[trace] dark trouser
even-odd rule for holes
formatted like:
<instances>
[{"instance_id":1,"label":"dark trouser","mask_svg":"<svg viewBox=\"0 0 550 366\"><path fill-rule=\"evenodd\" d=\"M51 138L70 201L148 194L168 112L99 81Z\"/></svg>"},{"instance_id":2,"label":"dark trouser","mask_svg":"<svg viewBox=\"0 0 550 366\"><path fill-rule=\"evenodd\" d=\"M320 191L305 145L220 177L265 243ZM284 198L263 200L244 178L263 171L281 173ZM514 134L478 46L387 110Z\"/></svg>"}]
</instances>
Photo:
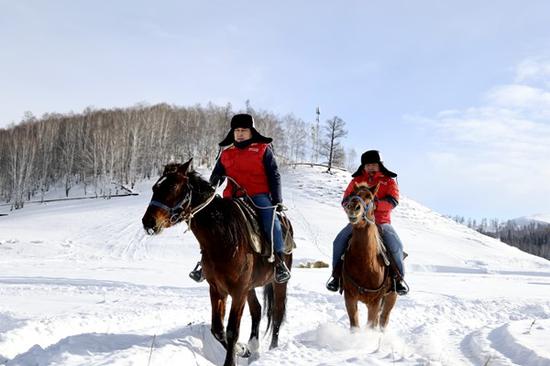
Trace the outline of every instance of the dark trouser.
<instances>
[{"instance_id":1,"label":"dark trouser","mask_svg":"<svg viewBox=\"0 0 550 366\"><path fill-rule=\"evenodd\" d=\"M256 206L259 215L263 230L273 247L274 253L282 253L284 249L284 245L281 226L279 219L275 214L275 210L270 206L273 206L269 197L267 194L259 194L251 197L251 198Z\"/></svg>"}]
</instances>

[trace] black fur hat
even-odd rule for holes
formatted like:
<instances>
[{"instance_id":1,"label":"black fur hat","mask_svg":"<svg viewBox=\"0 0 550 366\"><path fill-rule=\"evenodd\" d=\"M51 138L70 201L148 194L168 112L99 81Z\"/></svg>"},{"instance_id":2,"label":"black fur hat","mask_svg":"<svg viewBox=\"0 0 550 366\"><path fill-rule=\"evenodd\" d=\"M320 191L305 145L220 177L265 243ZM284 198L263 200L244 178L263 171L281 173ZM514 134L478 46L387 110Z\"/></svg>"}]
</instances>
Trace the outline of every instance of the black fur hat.
<instances>
[{"instance_id":1,"label":"black fur hat","mask_svg":"<svg viewBox=\"0 0 550 366\"><path fill-rule=\"evenodd\" d=\"M352 174L352 177L356 177L363 174L364 165L368 164L379 163L380 170L383 174L392 178L397 177L397 174L387 169L383 164L379 151L375 150L370 150L363 153L361 157L361 164L355 173Z\"/></svg>"},{"instance_id":2,"label":"black fur hat","mask_svg":"<svg viewBox=\"0 0 550 366\"><path fill-rule=\"evenodd\" d=\"M231 128L224 140L219 143L219 146L223 147L234 143L234 130L237 128L247 128L251 129L252 135L251 141L256 142L266 143L268 144L272 142L272 138L265 137L258 132L254 127L254 121L253 117L249 114L237 114L232 117L230 126Z\"/></svg>"}]
</instances>

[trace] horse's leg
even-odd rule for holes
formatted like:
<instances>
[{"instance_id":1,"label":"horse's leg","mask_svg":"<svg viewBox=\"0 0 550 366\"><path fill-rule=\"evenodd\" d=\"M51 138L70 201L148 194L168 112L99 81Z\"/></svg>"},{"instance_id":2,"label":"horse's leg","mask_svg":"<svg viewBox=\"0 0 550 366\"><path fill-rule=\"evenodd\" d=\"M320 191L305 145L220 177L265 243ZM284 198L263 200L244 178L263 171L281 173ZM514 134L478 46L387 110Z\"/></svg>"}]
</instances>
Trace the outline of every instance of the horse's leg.
<instances>
[{"instance_id":1,"label":"horse's leg","mask_svg":"<svg viewBox=\"0 0 550 366\"><path fill-rule=\"evenodd\" d=\"M253 352L258 350L259 346L259 329L261 317L261 306L256 295L255 289L251 289L248 294L247 300L252 320L252 325L250 337L249 342L249 349Z\"/></svg>"},{"instance_id":2,"label":"horse's leg","mask_svg":"<svg viewBox=\"0 0 550 366\"><path fill-rule=\"evenodd\" d=\"M384 300L380 318L380 326L382 330L384 330L388 324L389 320L390 313L396 302L397 298L397 294L396 292L392 292L388 294L387 294Z\"/></svg>"},{"instance_id":3,"label":"horse's leg","mask_svg":"<svg viewBox=\"0 0 550 366\"><path fill-rule=\"evenodd\" d=\"M237 293L232 295L232 302L228 322L226 334L227 342L227 352L225 361L223 366L235 366L236 346L239 337L240 325L242 315L246 301L246 297L247 293Z\"/></svg>"},{"instance_id":4,"label":"horse's leg","mask_svg":"<svg viewBox=\"0 0 550 366\"><path fill-rule=\"evenodd\" d=\"M359 317L357 303L358 302L357 298L353 297L350 295L348 295L346 291L344 292L345 296L345 302L346 308L350 322L350 327L353 331L359 328Z\"/></svg>"},{"instance_id":5,"label":"horse's leg","mask_svg":"<svg viewBox=\"0 0 550 366\"><path fill-rule=\"evenodd\" d=\"M211 324L211 331L215 338L227 349L227 343L226 336L223 323L225 315L226 303L227 295L221 294L212 286L210 286L210 294L212 315Z\"/></svg>"},{"instance_id":6,"label":"horse's leg","mask_svg":"<svg viewBox=\"0 0 550 366\"><path fill-rule=\"evenodd\" d=\"M368 311L368 318L367 327L373 328L377 328L379 324L380 311L381 303L381 299L377 299L379 300L369 302L367 305Z\"/></svg>"},{"instance_id":7,"label":"horse's leg","mask_svg":"<svg viewBox=\"0 0 550 366\"><path fill-rule=\"evenodd\" d=\"M287 283L280 284L273 282L273 289L274 293L273 304L273 325L272 340L270 345L270 349L278 347L278 340L280 327L283 321L285 315L286 309Z\"/></svg>"}]
</instances>

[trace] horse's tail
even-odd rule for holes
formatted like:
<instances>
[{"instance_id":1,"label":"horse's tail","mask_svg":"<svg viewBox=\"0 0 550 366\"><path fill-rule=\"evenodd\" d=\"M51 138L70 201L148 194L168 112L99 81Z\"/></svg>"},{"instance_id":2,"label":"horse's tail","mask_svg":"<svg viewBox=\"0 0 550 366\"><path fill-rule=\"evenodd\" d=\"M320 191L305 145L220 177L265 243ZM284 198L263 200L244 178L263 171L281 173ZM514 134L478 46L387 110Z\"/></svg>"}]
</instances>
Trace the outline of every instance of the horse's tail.
<instances>
[{"instance_id":1,"label":"horse's tail","mask_svg":"<svg viewBox=\"0 0 550 366\"><path fill-rule=\"evenodd\" d=\"M265 285L263 291L263 295L264 313L267 317L267 325L265 333L266 334L269 332L272 324L273 315L274 297L274 292L273 283L268 283L270 284Z\"/></svg>"},{"instance_id":2,"label":"horse's tail","mask_svg":"<svg viewBox=\"0 0 550 366\"><path fill-rule=\"evenodd\" d=\"M276 299L275 295L273 283L270 283L264 286L263 296L264 304L264 312L267 316L267 325L265 334L269 333L269 332L274 330L278 333L281 325L284 321L286 314L286 296L279 295ZM286 294L286 289L279 289L283 291L282 294Z\"/></svg>"}]
</instances>

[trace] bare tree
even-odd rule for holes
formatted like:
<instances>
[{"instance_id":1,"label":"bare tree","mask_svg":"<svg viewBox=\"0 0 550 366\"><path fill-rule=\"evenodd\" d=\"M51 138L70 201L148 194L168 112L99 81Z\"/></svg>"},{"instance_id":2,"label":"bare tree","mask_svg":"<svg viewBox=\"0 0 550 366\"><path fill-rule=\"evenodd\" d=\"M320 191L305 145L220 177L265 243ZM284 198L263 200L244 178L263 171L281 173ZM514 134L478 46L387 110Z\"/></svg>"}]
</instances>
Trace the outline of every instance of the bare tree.
<instances>
[{"instance_id":1,"label":"bare tree","mask_svg":"<svg viewBox=\"0 0 550 366\"><path fill-rule=\"evenodd\" d=\"M23 208L25 199L29 200L31 193L31 180L32 174L35 164L35 159L37 147L36 134L33 122L35 117L30 118L27 114L26 122L10 130L8 142L9 144L8 175L10 176L12 209Z\"/></svg>"},{"instance_id":2,"label":"bare tree","mask_svg":"<svg viewBox=\"0 0 550 366\"><path fill-rule=\"evenodd\" d=\"M288 154L288 158L292 161L297 162L302 160L305 158L308 144L307 142L308 133L306 123L302 120L297 118L293 115L286 115L283 119L283 123L285 126L287 144L285 148Z\"/></svg>"},{"instance_id":3,"label":"bare tree","mask_svg":"<svg viewBox=\"0 0 550 366\"><path fill-rule=\"evenodd\" d=\"M327 163L328 167L327 172L331 172L332 165L343 165L345 158L345 153L343 147L341 146L340 139L346 136L347 132L345 129L345 122L339 117L335 116L331 119L327 120L324 127L325 137L322 146L321 152L323 157L327 158Z\"/></svg>"},{"instance_id":4,"label":"bare tree","mask_svg":"<svg viewBox=\"0 0 550 366\"><path fill-rule=\"evenodd\" d=\"M112 193L113 183L134 185L138 180L156 175L169 160L180 161L194 156L196 163L205 166L213 166L218 153L218 143L228 133L231 116L236 113L230 104L219 106L210 103L206 106L181 107L165 104L150 105L140 104L128 108L104 109L86 108L81 114L45 114L40 120L28 113L20 124L0 131L0 199L13 203L13 208L21 208L25 202L38 193L43 200L49 189L56 184L63 184L66 196L72 195L74 185L84 186L84 194L88 194L90 190L98 196L109 197ZM261 133L274 139L273 144L280 163L305 159L309 143L309 125L293 115L279 116L270 111L254 109L248 101L245 109L254 116L256 127ZM332 147L332 164L342 164L343 149L337 144ZM333 141L338 141L338 133Z\"/></svg>"},{"instance_id":5,"label":"bare tree","mask_svg":"<svg viewBox=\"0 0 550 366\"><path fill-rule=\"evenodd\" d=\"M39 142L39 152L37 158L37 168L33 175L37 181L37 185L40 191L40 198L43 202L46 193L49 189L50 183L54 183L51 179L51 168L55 162L53 160L54 156L55 146L58 124L54 118L39 121L36 126L37 141Z\"/></svg>"},{"instance_id":6,"label":"bare tree","mask_svg":"<svg viewBox=\"0 0 550 366\"><path fill-rule=\"evenodd\" d=\"M62 166L61 167L63 171L63 178L66 197L69 197L69 192L72 187L74 179L74 167L78 133L78 129L75 122L74 124L71 119L65 118L62 123L61 128L61 133L59 146L61 162Z\"/></svg>"},{"instance_id":7,"label":"bare tree","mask_svg":"<svg viewBox=\"0 0 550 366\"><path fill-rule=\"evenodd\" d=\"M355 169L358 164L358 162L356 160L358 155L355 149L353 148L352 148L348 150L346 156L346 167L349 171L353 171Z\"/></svg>"}]
</instances>

